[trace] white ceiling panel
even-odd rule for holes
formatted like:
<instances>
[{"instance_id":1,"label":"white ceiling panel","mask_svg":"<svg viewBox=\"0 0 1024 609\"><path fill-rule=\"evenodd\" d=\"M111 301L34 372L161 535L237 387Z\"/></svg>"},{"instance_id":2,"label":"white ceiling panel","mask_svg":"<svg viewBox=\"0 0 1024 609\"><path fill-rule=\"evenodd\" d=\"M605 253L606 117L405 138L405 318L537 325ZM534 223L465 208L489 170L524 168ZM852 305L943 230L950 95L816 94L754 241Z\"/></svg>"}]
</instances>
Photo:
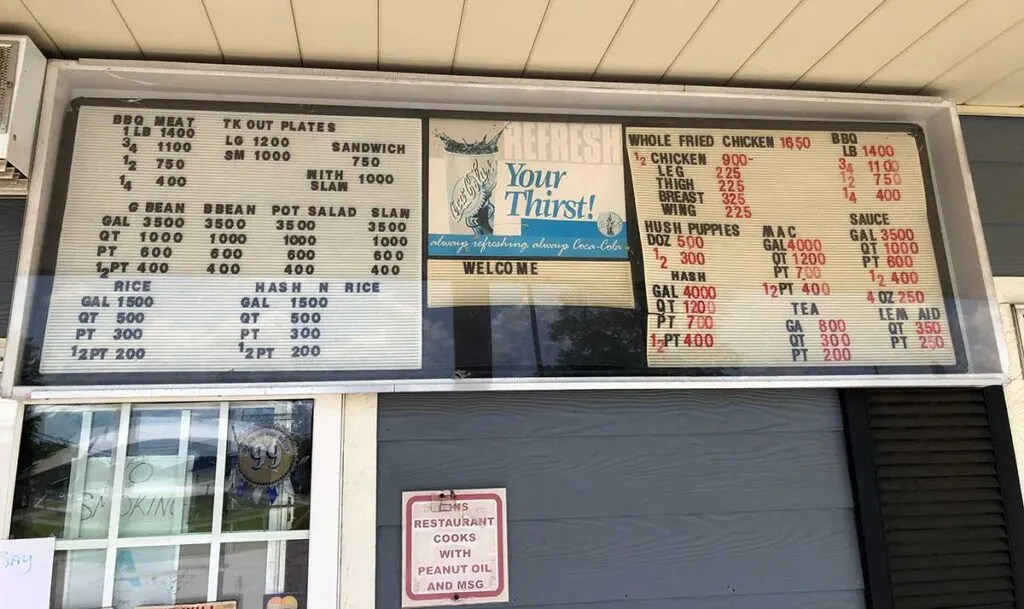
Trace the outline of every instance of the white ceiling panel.
<instances>
[{"instance_id":1,"label":"white ceiling panel","mask_svg":"<svg viewBox=\"0 0 1024 609\"><path fill-rule=\"evenodd\" d=\"M743 65L731 79L730 84L789 86L796 82L806 71L825 55L880 4L882 0L803 0Z\"/></svg>"},{"instance_id":2,"label":"white ceiling panel","mask_svg":"<svg viewBox=\"0 0 1024 609\"><path fill-rule=\"evenodd\" d=\"M203 0L226 61L242 62L255 60L284 65L299 65L300 59L297 38L289 0Z\"/></svg>"},{"instance_id":3,"label":"white ceiling panel","mask_svg":"<svg viewBox=\"0 0 1024 609\"><path fill-rule=\"evenodd\" d=\"M971 0L951 14L863 83L860 89L876 91L894 90L901 91L918 91L1007 29L1024 16L1024 0Z\"/></svg>"},{"instance_id":4,"label":"white ceiling panel","mask_svg":"<svg viewBox=\"0 0 1024 609\"><path fill-rule=\"evenodd\" d=\"M376 69L378 60L378 45L377 0L291 0L304 66L350 66Z\"/></svg>"},{"instance_id":5,"label":"white ceiling panel","mask_svg":"<svg viewBox=\"0 0 1024 609\"><path fill-rule=\"evenodd\" d=\"M49 57L114 57L286 65L649 82L767 86L833 90L890 91L944 95L969 104L1024 107L1024 0L517 0L511 3L494 0L0 0L0 33L28 33Z\"/></svg>"},{"instance_id":6,"label":"white ceiling panel","mask_svg":"<svg viewBox=\"0 0 1024 609\"><path fill-rule=\"evenodd\" d=\"M114 0L122 18L147 59L168 59L182 57L204 61L222 61L222 56L202 0L175 0L171 3L164 0Z\"/></svg>"},{"instance_id":7,"label":"white ceiling panel","mask_svg":"<svg viewBox=\"0 0 1024 609\"><path fill-rule=\"evenodd\" d=\"M884 4L871 14L800 78L797 85L806 88L818 86L858 86L883 66L960 6L967 0L887 0Z\"/></svg>"},{"instance_id":8,"label":"white ceiling panel","mask_svg":"<svg viewBox=\"0 0 1024 609\"><path fill-rule=\"evenodd\" d=\"M59 50L44 30L20 0L0 0L0 32L12 34L30 35L38 47L48 54L59 55Z\"/></svg>"},{"instance_id":9,"label":"white ceiling panel","mask_svg":"<svg viewBox=\"0 0 1024 609\"><path fill-rule=\"evenodd\" d=\"M551 0L526 67L525 74L529 76L569 76L579 78L589 77L597 67L631 5L631 0Z\"/></svg>"},{"instance_id":10,"label":"white ceiling panel","mask_svg":"<svg viewBox=\"0 0 1024 609\"><path fill-rule=\"evenodd\" d=\"M1020 69L969 100L967 105L1004 106L1024 106L1024 69Z\"/></svg>"},{"instance_id":11,"label":"white ceiling panel","mask_svg":"<svg viewBox=\"0 0 1024 609\"><path fill-rule=\"evenodd\" d=\"M691 37L663 77L664 82L686 82L708 84L725 84L755 51L761 43L797 5L800 0L760 0L756 2L745 0L719 0L697 32Z\"/></svg>"},{"instance_id":12,"label":"white ceiling panel","mask_svg":"<svg viewBox=\"0 0 1024 609\"><path fill-rule=\"evenodd\" d=\"M1019 21L1015 26L1007 30L927 85L923 92L953 98L960 102L971 99L1014 72L1024 66L1024 21Z\"/></svg>"},{"instance_id":13,"label":"white ceiling panel","mask_svg":"<svg viewBox=\"0 0 1024 609\"><path fill-rule=\"evenodd\" d=\"M385 69L403 67L435 72L449 72L452 66L463 9L463 0L379 0L380 68ZM499 23L491 27L500 27Z\"/></svg>"},{"instance_id":14,"label":"white ceiling panel","mask_svg":"<svg viewBox=\"0 0 1024 609\"><path fill-rule=\"evenodd\" d=\"M111 0L23 0L24 4L57 46L63 49L74 49L76 56L88 54L141 58L141 52Z\"/></svg>"},{"instance_id":15,"label":"white ceiling panel","mask_svg":"<svg viewBox=\"0 0 1024 609\"><path fill-rule=\"evenodd\" d=\"M483 73L518 76L522 73L548 4L548 0L518 0L514 2L470 1L466 3L455 55L454 69L455 73Z\"/></svg>"},{"instance_id":16,"label":"white ceiling panel","mask_svg":"<svg viewBox=\"0 0 1024 609\"><path fill-rule=\"evenodd\" d=\"M643 81L660 78L670 66L685 44L696 31L715 4L715 0L691 0L687 2L679 2L675 0L636 0L632 6L595 72L595 78L608 78Z\"/></svg>"}]
</instances>

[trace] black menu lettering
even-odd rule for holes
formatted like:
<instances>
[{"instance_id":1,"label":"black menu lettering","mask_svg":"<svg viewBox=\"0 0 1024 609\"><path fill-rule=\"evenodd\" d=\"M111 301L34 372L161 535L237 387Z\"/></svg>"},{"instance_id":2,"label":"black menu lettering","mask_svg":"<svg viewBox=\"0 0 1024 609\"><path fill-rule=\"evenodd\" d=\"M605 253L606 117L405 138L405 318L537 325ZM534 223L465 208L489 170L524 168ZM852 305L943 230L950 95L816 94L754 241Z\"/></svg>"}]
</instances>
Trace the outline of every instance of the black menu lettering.
<instances>
[{"instance_id":1,"label":"black menu lettering","mask_svg":"<svg viewBox=\"0 0 1024 609\"><path fill-rule=\"evenodd\" d=\"M421 366L421 123L414 119L95 107L80 109L53 290L41 361L43 373L107 372L411 369Z\"/></svg>"}]
</instances>

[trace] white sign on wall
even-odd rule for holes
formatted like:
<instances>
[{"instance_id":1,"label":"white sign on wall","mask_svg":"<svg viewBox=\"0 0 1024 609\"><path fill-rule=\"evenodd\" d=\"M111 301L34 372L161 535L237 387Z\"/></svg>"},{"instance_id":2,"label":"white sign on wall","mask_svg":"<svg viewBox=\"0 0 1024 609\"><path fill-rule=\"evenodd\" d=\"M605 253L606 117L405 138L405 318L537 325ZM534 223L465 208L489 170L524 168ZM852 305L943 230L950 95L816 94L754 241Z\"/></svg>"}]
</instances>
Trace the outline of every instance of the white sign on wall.
<instances>
[{"instance_id":1,"label":"white sign on wall","mask_svg":"<svg viewBox=\"0 0 1024 609\"><path fill-rule=\"evenodd\" d=\"M486 489L403 492L402 607L414 607L505 602L509 601L508 578L506 492L504 488Z\"/></svg>"},{"instance_id":2,"label":"white sign on wall","mask_svg":"<svg viewBox=\"0 0 1024 609\"><path fill-rule=\"evenodd\" d=\"M218 371L335 371L420 368L421 353L421 120L358 116L87 106L79 111L40 368L42 373Z\"/></svg>"},{"instance_id":3,"label":"white sign on wall","mask_svg":"<svg viewBox=\"0 0 1024 609\"><path fill-rule=\"evenodd\" d=\"M833 131L825 130L627 127L626 140L641 239L647 291L647 360L649 367L723 366L824 366L953 365L957 363L950 304L940 264L941 238L934 232L918 133L896 125L883 130Z\"/></svg>"},{"instance_id":4,"label":"white sign on wall","mask_svg":"<svg viewBox=\"0 0 1024 609\"><path fill-rule=\"evenodd\" d=\"M0 602L5 606L16 601L18 609L49 609L53 558L55 547L55 537L30 539L0 540Z\"/></svg>"},{"instance_id":5,"label":"white sign on wall","mask_svg":"<svg viewBox=\"0 0 1024 609\"><path fill-rule=\"evenodd\" d=\"M621 124L431 119L429 147L428 306L434 307L535 304L569 306L596 306L633 309L634 296L629 259L627 215L623 179Z\"/></svg>"}]
</instances>

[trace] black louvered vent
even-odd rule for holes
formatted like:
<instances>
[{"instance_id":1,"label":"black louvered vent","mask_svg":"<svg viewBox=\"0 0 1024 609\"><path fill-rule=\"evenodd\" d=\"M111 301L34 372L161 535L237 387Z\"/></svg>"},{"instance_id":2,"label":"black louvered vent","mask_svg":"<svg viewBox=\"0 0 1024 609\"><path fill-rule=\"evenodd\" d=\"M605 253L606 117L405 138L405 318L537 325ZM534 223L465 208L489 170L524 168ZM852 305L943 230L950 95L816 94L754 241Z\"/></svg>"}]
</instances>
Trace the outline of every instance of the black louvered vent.
<instances>
[{"instance_id":1,"label":"black louvered vent","mask_svg":"<svg viewBox=\"0 0 1024 609\"><path fill-rule=\"evenodd\" d=\"M983 607L992 609L1016 607L1011 545L1006 513L984 391L980 390L872 391L866 393L867 419L874 450L878 492L894 609L969 608Z\"/></svg>"},{"instance_id":2,"label":"black louvered vent","mask_svg":"<svg viewBox=\"0 0 1024 609\"><path fill-rule=\"evenodd\" d=\"M17 263L24 212L24 201L0 198L0 339L5 338L8 330L11 302L13 294ZM3 358L3 349L0 347L0 363Z\"/></svg>"}]
</instances>

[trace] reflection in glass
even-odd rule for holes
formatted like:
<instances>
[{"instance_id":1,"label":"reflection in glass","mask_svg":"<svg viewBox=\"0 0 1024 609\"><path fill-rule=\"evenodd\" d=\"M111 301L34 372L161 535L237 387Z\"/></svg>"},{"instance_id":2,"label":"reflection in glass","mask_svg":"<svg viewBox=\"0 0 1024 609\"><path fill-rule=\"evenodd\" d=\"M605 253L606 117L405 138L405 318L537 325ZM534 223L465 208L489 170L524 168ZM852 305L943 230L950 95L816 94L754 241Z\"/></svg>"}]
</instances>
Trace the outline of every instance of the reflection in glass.
<instances>
[{"instance_id":1,"label":"reflection in glass","mask_svg":"<svg viewBox=\"0 0 1024 609\"><path fill-rule=\"evenodd\" d=\"M539 320L538 325L542 328L546 327L546 338L541 343L554 352L554 356L548 355L539 367L554 364L564 370L595 368L599 367L614 370L625 370L643 367L646 354L646 346L644 342L644 316L632 310L580 307L561 307L554 310L538 310L535 314Z\"/></svg>"},{"instance_id":2,"label":"reflection in glass","mask_svg":"<svg viewBox=\"0 0 1024 609\"><path fill-rule=\"evenodd\" d=\"M54 536L64 539L93 539L106 537L109 523L109 504L113 475L114 446L116 442L118 418L117 410L109 406L97 406L90 409L59 409L31 406L25 416L20 453L10 536L17 538Z\"/></svg>"},{"instance_id":3,"label":"reflection in glass","mask_svg":"<svg viewBox=\"0 0 1024 609\"><path fill-rule=\"evenodd\" d=\"M132 548L122 548L117 551L114 582L114 609L134 609L140 605L168 605L195 602L202 602L206 600L210 552L210 545L186 545Z\"/></svg>"},{"instance_id":4,"label":"reflection in glass","mask_svg":"<svg viewBox=\"0 0 1024 609\"><path fill-rule=\"evenodd\" d=\"M265 402L233 405L229 412L228 439L223 523L223 531L280 531L309 529L312 428L312 402Z\"/></svg>"},{"instance_id":5,"label":"reflection in glass","mask_svg":"<svg viewBox=\"0 0 1024 609\"><path fill-rule=\"evenodd\" d=\"M94 609L102 605L105 550L83 550L81 551L59 551L55 553L52 576L51 597L51 609Z\"/></svg>"},{"instance_id":6,"label":"reflection in glass","mask_svg":"<svg viewBox=\"0 0 1024 609\"><path fill-rule=\"evenodd\" d=\"M208 408L134 409L130 417L119 530L118 537L171 535L211 531L215 472L218 407L213 406Z\"/></svg>"},{"instance_id":7,"label":"reflection in glass","mask_svg":"<svg viewBox=\"0 0 1024 609\"><path fill-rule=\"evenodd\" d=\"M456 309L427 309L424 319L424 371L429 377L480 378L536 377L593 375L607 376L646 368L645 314L638 310L574 306L506 305L486 307L460 307Z\"/></svg>"},{"instance_id":8,"label":"reflection in glass","mask_svg":"<svg viewBox=\"0 0 1024 609\"><path fill-rule=\"evenodd\" d=\"M55 556L51 605L57 609L93 609L102 606L104 583L112 590L115 608L133 609L139 605L176 604L207 601L211 546L187 543L191 534L214 533L214 499L223 498L222 531L250 531L246 538L264 540L222 546L229 551L220 565L229 581L221 581L221 588L238 591L252 607L258 607L264 592L306 592L308 541L268 541L259 531L307 531L309 526L312 435L312 401L239 403L228 407L220 404L160 405L32 406L27 409L21 442L11 532L13 538L55 536L65 549L73 539L75 550L60 549ZM119 547L108 554L108 544L134 537L133 547ZM117 530L109 530L115 503L118 507ZM218 447L226 450L227 458L218 463ZM217 437L222 424L228 428L227 437Z\"/></svg>"},{"instance_id":9,"label":"reflection in glass","mask_svg":"<svg viewBox=\"0 0 1024 609\"><path fill-rule=\"evenodd\" d=\"M263 594L307 593L309 541L305 540L281 541L223 544L221 552L221 571L218 598L230 599L238 601L238 609L261 609Z\"/></svg>"}]
</instances>

